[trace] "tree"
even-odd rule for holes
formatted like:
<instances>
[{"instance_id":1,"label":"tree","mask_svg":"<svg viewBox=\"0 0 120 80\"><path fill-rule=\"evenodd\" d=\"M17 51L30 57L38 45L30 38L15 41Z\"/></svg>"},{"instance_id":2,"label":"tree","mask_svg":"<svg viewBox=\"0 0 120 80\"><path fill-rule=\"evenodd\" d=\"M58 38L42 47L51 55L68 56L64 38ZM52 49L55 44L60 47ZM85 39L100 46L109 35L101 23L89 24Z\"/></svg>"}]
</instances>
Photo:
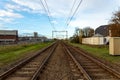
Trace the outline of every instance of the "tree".
<instances>
[{"instance_id":1,"label":"tree","mask_svg":"<svg viewBox=\"0 0 120 80\"><path fill-rule=\"evenodd\" d=\"M109 33L110 31L109 36L114 37L120 37L120 10L118 11L116 11L113 15L113 16L110 21L109 28Z\"/></svg>"},{"instance_id":2,"label":"tree","mask_svg":"<svg viewBox=\"0 0 120 80\"><path fill-rule=\"evenodd\" d=\"M75 28L74 41L77 43L79 43L79 33L80 29L77 27Z\"/></svg>"},{"instance_id":3,"label":"tree","mask_svg":"<svg viewBox=\"0 0 120 80\"><path fill-rule=\"evenodd\" d=\"M79 43L80 41L80 31L81 29L77 27L75 28L75 32L73 36L73 37L70 38L71 42Z\"/></svg>"},{"instance_id":4,"label":"tree","mask_svg":"<svg viewBox=\"0 0 120 80\"><path fill-rule=\"evenodd\" d=\"M120 10L118 11L116 11L113 15L113 16L110 21L112 25L113 24L119 24L120 26Z\"/></svg>"},{"instance_id":5,"label":"tree","mask_svg":"<svg viewBox=\"0 0 120 80\"><path fill-rule=\"evenodd\" d=\"M93 29L89 27L85 27L84 29L83 27L83 33L84 37L92 37L94 34L94 29Z\"/></svg>"},{"instance_id":6,"label":"tree","mask_svg":"<svg viewBox=\"0 0 120 80\"><path fill-rule=\"evenodd\" d=\"M83 30L81 28L79 31L79 43L82 44L83 32Z\"/></svg>"},{"instance_id":7,"label":"tree","mask_svg":"<svg viewBox=\"0 0 120 80\"><path fill-rule=\"evenodd\" d=\"M82 38L85 37L90 37L94 35L94 29L93 29L89 27L88 27L81 29L77 27L75 28L75 32L73 36L73 37L70 38L71 41L77 43L82 43Z\"/></svg>"}]
</instances>

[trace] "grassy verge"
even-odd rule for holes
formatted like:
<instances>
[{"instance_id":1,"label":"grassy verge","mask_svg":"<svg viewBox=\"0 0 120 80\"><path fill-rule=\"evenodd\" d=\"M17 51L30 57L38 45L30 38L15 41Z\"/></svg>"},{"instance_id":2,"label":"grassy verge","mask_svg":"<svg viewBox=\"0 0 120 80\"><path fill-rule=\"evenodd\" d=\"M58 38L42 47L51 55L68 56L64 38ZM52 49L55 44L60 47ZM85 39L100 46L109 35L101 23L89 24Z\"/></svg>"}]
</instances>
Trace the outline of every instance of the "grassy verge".
<instances>
[{"instance_id":1,"label":"grassy verge","mask_svg":"<svg viewBox=\"0 0 120 80\"><path fill-rule=\"evenodd\" d=\"M120 64L120 56L115 56L109 55L109 49L104 47L103 48L93 47L85 45L78 44L72 43L69 44L76 46L77 47L79 47L83 49L93 55L98 57L102 59L108 60L110 62Z\"/></svg>"},{"instance_id":2,"label":"grassy verge","mask_svg":"<svg viewBox=\"0 0 120 80\"><path fill-rule=\"evenodd\" d=\"M47 46L51 44L52 43L38 43L36 44L22 44L18 45L4 46L0 46L0 66L3 66L14 61L15 61L28 54L31 52L33 52Z\"/></svg>"}]
</instances>

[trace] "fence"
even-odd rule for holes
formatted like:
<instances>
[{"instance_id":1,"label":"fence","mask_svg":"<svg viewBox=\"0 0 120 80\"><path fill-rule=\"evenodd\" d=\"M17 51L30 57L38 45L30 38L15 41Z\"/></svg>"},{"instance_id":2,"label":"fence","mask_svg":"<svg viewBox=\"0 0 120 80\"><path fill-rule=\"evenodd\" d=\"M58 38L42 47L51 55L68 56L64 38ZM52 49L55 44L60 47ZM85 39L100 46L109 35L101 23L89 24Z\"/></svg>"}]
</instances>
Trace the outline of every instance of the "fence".
<instances>
[{"instance_id":1,"label":"fence","mask_svg":"<svg viewBox=\"0 0 120 80\"><path fill-rule=\"evenodd\" d=\"M82 44L86 44L95 45L104 45L106 41L106 38L102 37L92 37L88 38L83 38L82 40Z\"/></svg>"}]
</instances>

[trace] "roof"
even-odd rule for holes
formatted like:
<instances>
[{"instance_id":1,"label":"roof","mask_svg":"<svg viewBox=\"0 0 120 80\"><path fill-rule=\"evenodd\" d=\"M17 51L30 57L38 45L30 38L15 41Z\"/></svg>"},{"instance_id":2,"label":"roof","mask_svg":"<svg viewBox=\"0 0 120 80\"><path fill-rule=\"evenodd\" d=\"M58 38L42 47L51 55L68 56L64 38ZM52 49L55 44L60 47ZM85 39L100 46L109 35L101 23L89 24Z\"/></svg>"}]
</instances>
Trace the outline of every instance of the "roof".
<instances>
[{"instance_id":1,"label":"roof","mask_svg":"<svg viewBox=\"0 0 120 80\"><path fill-rule=\"evenodd\" d=\"M103 35L97 33L98 34L96 34L92 37L103 37Z\"/></svg>"},{"instance_id":2,"label":"roof","mask_svg":"<svg viewBox=\"0 0 120 80\"><path fill-rule=\"evenodd\" d=\"M0 35L18 35L18 31L16 30L0 30Z\"/></svg>"},{"instance_id":3,"label":"roof","mask_svg":"<svg viewBox=\"0 0 120 80\"><path fill-rule=\"evenodd\" d=\"M104 36L104 37L109 35L109 28L108 30L109 26L107 25L101 25L103 26L99 26L97 29L96 27L95 34L99 34L103 36Z\"/></svg>"}]
</instances>

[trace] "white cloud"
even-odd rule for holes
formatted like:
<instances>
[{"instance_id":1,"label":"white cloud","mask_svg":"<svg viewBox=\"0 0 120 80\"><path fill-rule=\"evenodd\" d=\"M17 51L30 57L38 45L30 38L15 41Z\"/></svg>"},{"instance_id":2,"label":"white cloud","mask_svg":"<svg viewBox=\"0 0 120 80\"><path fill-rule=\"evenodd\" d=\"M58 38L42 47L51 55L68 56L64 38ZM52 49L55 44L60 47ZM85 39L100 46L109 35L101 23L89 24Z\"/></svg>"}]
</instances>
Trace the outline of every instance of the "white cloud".
<instances>
[{"instance_id":1,"label":"white cloud","mask_svg":"<svg viewBox=\"0 0 120 80\"><path fill-rule=\"evenodd\" d=\"M83 1L80 7L78 14L80 14L85 12L86 11L90 12L91 11L92 13L96 13L97 15L98 11L100 13L108 12L110 10L114 10L114 8L111 8L113 4L114 5L119 4L116 2L120 2L120 0L111 0L107 1L103 0L83 0ZM66 18L68 15L73 4L73 1L75 0L56 0L58 1L52 0L47 0L47 3L52 16L52 17L59 18L59 17ZM31 9L31 12L40 13L44 11L41 6L42 6L40 2L40 0L33 0L35 1L31 0L11 0L14 2L18 4L19 4L19 6L23 7L23 6L27 8L25 8L26 12L28 9L29 13ZM79 0L77 0L76 6L77 5ZM10 7L14 8L16 7L12 6ZM85 14L81 14L83 15Z\"/></svg>"},{"instance_id":2,"label":"white cloud","mask_svg":"<svg viewBox=\"0 0 120 80\"><path fill-rule=\"evenodd\" d=\"M6 22L10 22L14 21L14 19L18 18L22 18L24 17L20 14L12 12L14 11L1 10L0 11L0 21Z\"/></svg>"},{"instance_id":3,"label":"white cloud","mask_svg":"<svg viewBox=\"0 0 120 80\"><path fill-rule=\"evenodd\" d=\"M79 12L82 12L90 10L94 12L103 12L103 11L105 12L111 9L112 5L116 5L117 3L117 6L119 1L120 3L120 0L111 0L107 1L103 0L83 0L79 10ZM58 1L52 0L46 0L47 3L52 16L55 17L67 17L73 4L73 1L75 0L56 0ZM18 7L18 9L20 9L21 10L22 8L25 8L25 10L30 9L32 13L33 12L39 12L37 13L42 12L44 11L40 2L40 0L33 0L35 1L31 0L11 0L17 4L22 7L21 9ZM12 8L16 8L15 6L8 5L8 7ZM77 0L76 5L77 5L79 0ZM45 0L41 0L43 1Z\"/></svg>"},{"instance_id":4,"label":"white cloud","mask_svg":"<svg viewBox=\"0 0 120 80\"><path fill-rule=\"evenodd\" d=\"M20 10L25 11L36 13L40 13L41 12L42 14L43 11L41 7L40 2L39 0L33 0L35 1L31 0L11 0L20 6L22 8L19 8Z\"/></svg>"},{"instance_id":5,"label":"white cloud","mask_svg":"<svg viewBox=\"0 0 120 80\"><path fill-rule=\"evenodd\" d=\"M87 26L89 26L95 29L96 28L100 26L100 25L104 25L108 24L109 21L112 15L112 11L113 13L117 8L118 10L119 5L116 5L117 3L118 2L114 3L112 2L116 2L112 0L108 1L98 0L88 0L90 1L86 0L83 0L83 2L80 9L79 13L76 15L75 19L71 21L70 26L73 27L78 27L83 28ZM90 3L87 3L88 2Z\"/></svg>"},{"instance_id":6,"label":"white cloud","mask_svg":"<svg viewBox=\"0 0 120 80\"><path fill-rule=\"evenodd\" d=\"M59 1L51 0L47 0L47 2L50 12L53 17L64 17L68 15L66 14L70 13L68 11L70 10L72 3L70 3L74 0L57 0ZM41 4L40 0L33 0L35 1L31 0L11 0L23 8L29 9L32 11L30 12L39 13L43 13L44 11L44 10ZM13 8L17 8L14 6L8 5L8 7ZM20 10L22 10L21 8Z\"/></svg>"},{"instance_id":7,"label":"white cloud","mask_svg":"<svg viewBox=\"0 0 120 80\"><path fill-rule=\"evenodd\" d=\"M6 3L5 7L7 10L12 12L14 9L20 9L20 6L17 5L7 4Z\"/></svg>"},{"instance_id":8,"label":"white cloud","mask_svg":"<svg viewBox=\"0 0 120 80\"><path fill-rule=\"evenodd\" d=\"M0 23L0 29L8 29L8 27L7 27L2 23Z\"/></svg>"},{"instance_id":9,"label":"white cloud","mask_svg":"<svg viewBox=\"0 0 120 80\"><path fill-rule=\"evenodd\" d=\"M7 17L18 18L22 18L24 17L20 14L8 11L2 10L0 10L0 17Z\"/></svg>"},{"instance_id":10,"label":"white cloud","mask_svg":"<svg viewBox=\"0 0 120 80\"><path fill-rule=\"evenodd\" d=\"M0 22L0 29L3 25L2 22L1 24Z\"/></svg>"},{"instance_id":11,"label":"white cloud","mask_svg":"<svg viewBox=\"0 0 120 80\"><path fill-rule=\"evenodd\" d=\"M54 24L58 24L58 22L56 21L50 21Z\"/></svg>"},{"instance_id":12,"label":"white cloud","mask_svg":"<svg viewBox=\"0 0 120 80\"><path fill-rule=\"evenodd\" d=\"M109 20L111 15L107 13L99 13L95 14L97 13L92 14L88 14L86 15L85 13L85 15L81 13L81 15L77 15L79 16L74 20L71 21L70 26L77 27L81 27L82 28L88 26L89 26L93 28L99 27L100 25L104 25L108 23Z\"/></svg>"},{"instance_id":13,"label":"white cloud","mask_svg":"<svg viewBox=\"0 0 120 80\"><path fill-rule=\"evenodd\" d=\"M1 21L8 23L10 23L15 19L11 18L0 18L0 22Z\"/></svg>"}]
</instances>

